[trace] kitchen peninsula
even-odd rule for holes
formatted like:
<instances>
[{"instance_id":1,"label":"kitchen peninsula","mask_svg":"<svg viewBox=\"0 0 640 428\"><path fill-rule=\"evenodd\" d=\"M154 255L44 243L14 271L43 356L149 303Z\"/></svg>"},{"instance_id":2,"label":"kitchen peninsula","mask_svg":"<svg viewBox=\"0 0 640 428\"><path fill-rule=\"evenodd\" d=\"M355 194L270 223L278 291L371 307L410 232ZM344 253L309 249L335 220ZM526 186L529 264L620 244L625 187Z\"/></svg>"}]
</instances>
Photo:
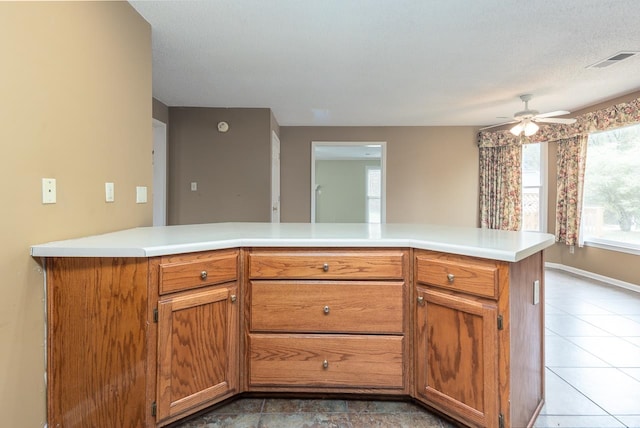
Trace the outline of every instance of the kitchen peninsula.
<instances>
[{"instance_id":1,"label":"kitchen peninsula","mask_svg":"<svg viewBox=\"0 0 640 428\"><path fill-rule=\"evenodd\" d=\"M412 398L471 427L517 427L531 425L543 403L544 379L543 249L553 244L553 235L419 224L312 224L222 223L214 224L137 228L118 232L33 246L31 256L43 258L46 271L47 309L47 398L48 426L164 426L240 393L281 394L367 394Z\"/></svg>"}]
</instances>

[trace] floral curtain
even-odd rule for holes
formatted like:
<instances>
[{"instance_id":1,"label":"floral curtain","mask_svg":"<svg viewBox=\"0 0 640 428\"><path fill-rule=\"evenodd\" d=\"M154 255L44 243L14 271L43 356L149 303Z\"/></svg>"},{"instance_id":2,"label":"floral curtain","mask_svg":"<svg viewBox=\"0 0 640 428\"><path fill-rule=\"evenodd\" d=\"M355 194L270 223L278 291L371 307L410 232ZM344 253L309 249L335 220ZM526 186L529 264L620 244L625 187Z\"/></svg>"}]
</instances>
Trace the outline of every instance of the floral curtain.
<instances>
[{"instance_id":1,"label":"floral curtain","mask_svg":"<svg viewBox=\"0 0 640 428\"><path fill-rule=\"evenodd\" d=\"M567 245L572 246L578 244L582 206L582 200L588 135L579 135L571 138L558 141L557 162L557 189L556 212L556 242L563 242Z\"/></svg>"},{"instance_id":2,"label":"floral curtain","mask_svg":"<svg viewBox=\"0 0 640 428\"><path fill-rule=\"evenodd\" d=\"M570 125L556 124L544 126L532 137L514 136L507 130L488 132L480 132L478 136L478 145L480 149L480 214L482 227L514 229L515 222L507 217L511 215L520 215L520 156L516 167L513 157L517 155L500 156L496 154L482 153L486 150L514 147L520 150L522 144L537 142L558 142L556 241L563 241L568 245L575 245L578 241L582 200L582 191L588 134L599 131L640 123L640 98L631 101L614 105L607 108L577 116L576 123ZM511 175L504 172L500 168L511 168ZM512 180L511 186L500 182L502 180ZM518 217L517 227L521 222Z\"/></svg>"},{"instance_id":3,"label":"floral curtain","mask_svg":"<svg viewBox=\"0 0 640 428\"><path fill-rule=\"evenodd\" d=\"M491 147L480 148L480 206L481 228L509 230L519 230L521 221L521 145L510 145L509 146Z\"/></svg>"}]
</instances>

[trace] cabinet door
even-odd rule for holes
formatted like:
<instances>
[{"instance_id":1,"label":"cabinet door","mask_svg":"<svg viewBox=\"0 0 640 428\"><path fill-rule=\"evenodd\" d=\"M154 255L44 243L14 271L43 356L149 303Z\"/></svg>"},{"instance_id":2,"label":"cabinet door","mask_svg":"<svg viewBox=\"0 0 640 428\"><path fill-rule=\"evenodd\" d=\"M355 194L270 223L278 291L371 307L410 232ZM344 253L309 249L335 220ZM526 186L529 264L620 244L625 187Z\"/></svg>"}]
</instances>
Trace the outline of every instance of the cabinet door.
<instances>
[{"instance_id":1,"label":"cabinet door","mask_svg":"<svg viewBox=\"0 0 640 428\"><path fill-rule=\"evenodd\" d=\"M236 300L237 286L235 281L231 286L221 286L168 297L160 301L158 309L158 368L157 415L158 421L174 416L195 407L202 407L237 391L238 381L238 308L239 304Z\"/></svg>"},{"instance_id":2,"label":"cabinet door","mask_svg":"<svg viewBox=\"0 0 640 428\"><path fill-rule=\"evenodd\" d=\"M494 302L432 289L425 287L417 287L416 320L416 392L419 399L473 426L488 427L498 427L498 395L497 308Z\"/></svg>"}]
</instances>

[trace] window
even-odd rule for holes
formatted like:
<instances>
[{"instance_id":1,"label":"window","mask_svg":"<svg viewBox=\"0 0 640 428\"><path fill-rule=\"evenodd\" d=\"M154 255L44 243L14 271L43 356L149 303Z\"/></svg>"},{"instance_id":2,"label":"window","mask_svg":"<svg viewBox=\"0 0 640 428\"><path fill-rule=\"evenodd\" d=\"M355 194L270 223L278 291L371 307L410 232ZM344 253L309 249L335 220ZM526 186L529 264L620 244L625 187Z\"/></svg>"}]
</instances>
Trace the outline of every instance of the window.
<instances>
[{"instance_id":1,"label":"window","mask_svg":"<svg viewBox=\"0 0 640 428\"><path fill-rule=\"evenodd\" d=\"M381 223L381 171L380 167L366 166L366 201L367 205L366 212L366 219L367 223Z\"/></svg>"},{"instance_id":2,"label":"window","mask_svg":"<svg viewBox=\"0 0 640 428\"><path fill-rule=\"evenodd\" d=\"M546 170L546 145L539 143L523 144L522 151L522 225L521 229L525 231L535 231L544 232L546 229L546 190L545 184Z\"/></svg>"},{"instance_id":3,"label":"window","mask_svg":"<svg viewBox=\"0 0 640 428\"><path fill-rule=\"evenodd\" d=\"M614 247L640 253L640 124L627 127L591 134L588 140L584 185L583 207L581 225L582 241L597 246Z\"/></svg>"}]
</instances>

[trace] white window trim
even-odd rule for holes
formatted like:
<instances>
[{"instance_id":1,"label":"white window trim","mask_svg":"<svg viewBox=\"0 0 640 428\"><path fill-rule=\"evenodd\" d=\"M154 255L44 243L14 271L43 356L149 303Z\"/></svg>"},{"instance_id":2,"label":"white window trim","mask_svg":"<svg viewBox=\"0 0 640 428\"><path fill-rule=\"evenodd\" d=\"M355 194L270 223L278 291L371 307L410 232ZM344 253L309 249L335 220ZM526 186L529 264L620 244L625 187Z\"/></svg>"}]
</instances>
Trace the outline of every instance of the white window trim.
<instances>
[{"instance_id":1,"label":"white window trim","mask_svg":"<svg viewBox=\"0 0 640 428\"><path fill-rule=\"evenodd\" d=\"M625 245L625 243L618 241L612 241L604 239L594 238L585 238L584 243L585 246L626 253L636 255L640 255L640 246L631 244Z\"/></svg>"}]
</instances>

